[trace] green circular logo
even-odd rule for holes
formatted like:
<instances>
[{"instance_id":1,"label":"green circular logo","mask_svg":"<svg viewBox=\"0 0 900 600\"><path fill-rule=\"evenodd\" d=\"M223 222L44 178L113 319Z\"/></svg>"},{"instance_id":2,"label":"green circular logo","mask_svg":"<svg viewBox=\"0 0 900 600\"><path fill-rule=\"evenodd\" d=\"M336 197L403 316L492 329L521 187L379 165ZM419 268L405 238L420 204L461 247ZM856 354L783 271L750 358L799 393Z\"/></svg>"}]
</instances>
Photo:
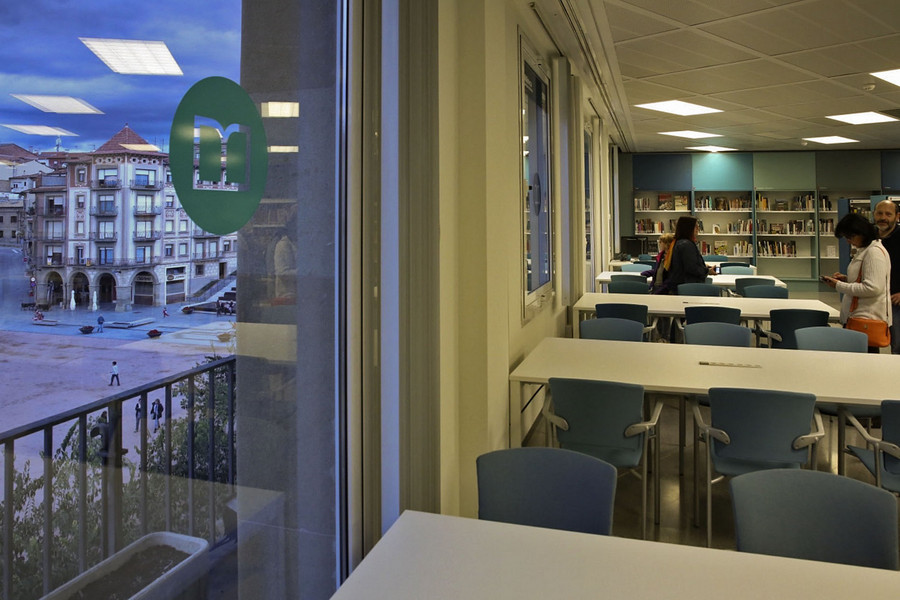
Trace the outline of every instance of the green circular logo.
<instances>
[{"instance_id":1,"label":"green circular logo","mask_svg":"<svg viewBox=\"0 0 900 600\"><path fill-rule=\"evenodd\" d=\"M177 107L170 132L170 166L172 181L182 206L197 226L211 233L222 235L235 232L248 222L257 209L265 188L268 162L266 135L261 117L252 98L236 83L224 77L209 77L195 83L186 93Z\"/></svg>"}]
</instances>

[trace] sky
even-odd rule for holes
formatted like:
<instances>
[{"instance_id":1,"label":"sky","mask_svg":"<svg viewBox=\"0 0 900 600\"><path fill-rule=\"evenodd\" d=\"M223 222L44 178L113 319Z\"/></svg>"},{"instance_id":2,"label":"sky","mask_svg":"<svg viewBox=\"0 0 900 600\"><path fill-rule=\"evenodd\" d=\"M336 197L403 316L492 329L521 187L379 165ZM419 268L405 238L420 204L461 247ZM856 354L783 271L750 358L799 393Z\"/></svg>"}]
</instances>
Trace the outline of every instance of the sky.
<instances>
[{"instance_id":1,"label":"sky","mask_svg":"<svg viewBox=\"0 0 900 600\"><path fill-rule=\"evenodd\" d=\"M222 76L239 82L240 52L241 0L157 0L151 3L132 0L28 0L0 3L0 37L3 41L4 59L0 65L0 124L45 125L61 127L78 135L60 137L61 150L92 151L112 137L126 124L149 142L168 152L169 130L178 102L191 85L208 76ZM113 72L80 41L79 37L164 41L184 74L180 76L124 75ZM87 115L45 113L9 94L69 95L82 99L105 113ZM27 135L0 125L0 143L13 143L32 151L56 150L57 137Z\"/></svg>"}]
</instances>

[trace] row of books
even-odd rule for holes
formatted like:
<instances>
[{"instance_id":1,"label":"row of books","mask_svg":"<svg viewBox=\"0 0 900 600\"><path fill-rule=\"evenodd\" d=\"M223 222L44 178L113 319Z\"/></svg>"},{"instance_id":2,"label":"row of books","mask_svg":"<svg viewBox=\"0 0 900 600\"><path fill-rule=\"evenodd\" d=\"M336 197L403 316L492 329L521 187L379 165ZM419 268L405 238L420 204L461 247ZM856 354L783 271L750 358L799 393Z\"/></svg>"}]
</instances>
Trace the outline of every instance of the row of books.
<instances>
[{"instance_id":1,"label":"row of books","mask_svg":"<svg viewBox=\"0 0 900 600\"><path fill-rule=\"evenodd\" d=\"M719 210L723 211L732 210L750 210L750 199L743 197L736 197L730 199L724 196L718 196L714 198L707 196L695 198L695 209L699 211L704 211Z\"/></svg>"},{"instance_id":2,"label":"row of books","mask_svg":"<svg viewBox=\"0 0 900 600\"><path fill-rule=\"evenodd\" d=\"M650 197L634 197L634 207L636 211L668 210L677 211L686 211L690 210L689 201L689 196L682 194L672 194L664 193L658 195L655 201Z\"/></svg>"},{"instance_id":3,"label":"row of books","mask_svg":"<svg viewBox=\"0 0 900 600\"><path fill-rule=\"evenodd\" d=\"M819 229L820 233L833 233L835 224L832 218L826 219L819 219Z\"/></svg>"},{"instance_id":4,"label":"row of books","mask_svg":"<svg viewBox=\"0 0 900 600\"><path fill-rule=\"evenodd\" d=\"M653 233L660 234L668 232L670 233L674 233L676 220L672 219L668 220L668 229L663 221L650 219L639 219L635 221L635 234L646 233Z\"/></svg>"},{"instance_id":5,"label":"row of books","mask_svg":"<svg viewBox=\"0 0 900 600\"><path fill-rule=\"evenodd\" d=\"M811 235L815 234L814 223L813 219L803 220L791 220L784 222L775 222L767 224L766 220L759 220L759 232L771 234L775 235L782 234L786 235L799 234Z\"/></svg>"},{"instance_id":6,"label":"row of books","mask_svg":"<svg viewBox=\"0 0 900 600\"><path fill-rule=\"evenodd\" d=\"M713 254L733 257L744 256L752 256L752 244L748 241L741 241L731 242L723 240L716 240L711 243L703 241L699 242L699 248L701 253L705 255Z\"/></svg>"},{"instance_id":7,"label":"row of books","mask_svg":"<svg viewBox=\"0 0 900 600\"><path fill-rule=\"evenodd\" d=\"M815 211L815 199L813 194L809 194L797 196L790 200L786 199L773 199L770 201L768 197L764 196L760 193L757 193L757 210L770 211Z\"/></svg>"},{"instance_id":8,"label":"row of books","mask_svg":"<svg viewBox=\"0 0 900 600\"><path fill-rule=\"evenodd\" d=\"M752 219L743 219L725 223L724 225L717 223L712 225L711 233L715 234L718 233L741 234L749 235L753 233L754 228ZM700 228L700 233L707 233L703 226L703 222L698 220L698 224Z\"/></svg>"},{"instance_id":9,"label":"row of books","mask_svg":"<svg viewBox=\"0 0 900 600\"><path fill-rule=\"evenodd\" d=\"M760 256L797 256L797 246L795 241L788 241L760 240L757 244L757 254Z\"/></svg>"}]
</instances>

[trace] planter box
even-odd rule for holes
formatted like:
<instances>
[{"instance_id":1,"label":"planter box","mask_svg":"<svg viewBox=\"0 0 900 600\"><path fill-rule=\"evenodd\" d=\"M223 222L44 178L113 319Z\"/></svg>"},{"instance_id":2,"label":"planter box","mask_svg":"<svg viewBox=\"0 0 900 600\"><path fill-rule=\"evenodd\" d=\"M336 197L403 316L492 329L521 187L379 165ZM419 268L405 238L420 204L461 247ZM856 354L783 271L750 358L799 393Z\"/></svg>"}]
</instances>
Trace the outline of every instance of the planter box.
<instances>
[{"instance_id":1,"label":"planter box","mask_svg":"<svg viewBox=\"0 0 900 600\"><path fill-rule=\"evenodd\" d=\"M81 591L91 584L119 570L136 555L155 546L166 546L187 554L186 558L158 577L151 577L150 583L130 597L131 600L206 598L206 576L208 572L208 543L205 539L168 532L156 532L144 536L50 593L42 600L62 600L82 598ZM120 575L125 580L133 580L134 574L130 571L121 571Z\"/></svg>"}]
</instances>

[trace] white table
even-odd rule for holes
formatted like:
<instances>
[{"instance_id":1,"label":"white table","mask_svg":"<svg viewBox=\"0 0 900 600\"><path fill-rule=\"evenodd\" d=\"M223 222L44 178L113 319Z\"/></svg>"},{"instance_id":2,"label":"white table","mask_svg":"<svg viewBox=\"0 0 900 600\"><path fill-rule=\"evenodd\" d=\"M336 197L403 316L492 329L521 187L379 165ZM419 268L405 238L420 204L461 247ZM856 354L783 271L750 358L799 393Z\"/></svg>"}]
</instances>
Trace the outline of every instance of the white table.
<instances>
[{"instance_id":1,"label":"white table","mask_svg":"<svg viewBox=\"0 0 900 600\"><path fill-rule=\"evenodd\" d=\"M731 274L725 275L709 275L707 280L716 285L725 288L730 287L734 287L736 279L750 277L770 279L774 280L775 285L781 287L787 287L786 283L776 277L769 275L735 275ZM605 291L607 285L612 279L615 273L621 275L622 271L603 271L596 276L596 281L600 288ZM648 278L648 285L651 279Z\"/></svg>"},{"instance_id":2,"label":"white table","mask_svg":"<svg viewBox=\"0 0 900 600\"><path fill-rule=\"evenodd\" d=\"M845 404L879 405L882 399L897 397L897 373L900 368L900 355L812 351L784 349L730 347L593 340L549 337L542 340L510 374L509 412L510 446L521 446L523 431L527 431L538 414L535 410L522 411L526 406L525 386L529 384L546 384L550 377L560 377L605 380L643 385L646 391L684 395L704 394L712 387L741 387L814 393L820 402L839 402ZM718 363L722 363L753 366L722 366Z\"/></svg>"},{"instance_id":3,"label":"white table","mask_svg":"<svg viewBox=\"0 0 900 600\"><path fill-rule=\"evenodd\" d=\"M579 533L408 511L404 512L335 594L332 600L423 600L460 599L521 600L557 598L590 599L607 598L719 600L752 598L763 599L820 600L830 598L896 599L900 588L900 572L681 545Z\"/></svg>"},{"instance_id":4,"label":"white table","mask_svg":"<svg viewBox=\"0 0 900 600\"><path fill-rule=\"evenodd\" d=\"M721 296L715 297L668 295L626 294L612 294L593 292L584 294L573 306L573 336L579 337L578 323L586 316L595 313L595 304L612 303L642 304L648 306L648 314L652 317L684 317L684 309L688 306L707 305L740 308L742 319L751 320L768 319L770 309L803 309L822 310L828 312L830 321L838 323L840 314L838 310L817 299L787 299L751 298L732 296Z\"/></svg>"}]
</instances>

